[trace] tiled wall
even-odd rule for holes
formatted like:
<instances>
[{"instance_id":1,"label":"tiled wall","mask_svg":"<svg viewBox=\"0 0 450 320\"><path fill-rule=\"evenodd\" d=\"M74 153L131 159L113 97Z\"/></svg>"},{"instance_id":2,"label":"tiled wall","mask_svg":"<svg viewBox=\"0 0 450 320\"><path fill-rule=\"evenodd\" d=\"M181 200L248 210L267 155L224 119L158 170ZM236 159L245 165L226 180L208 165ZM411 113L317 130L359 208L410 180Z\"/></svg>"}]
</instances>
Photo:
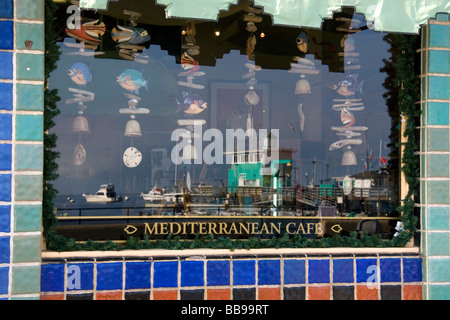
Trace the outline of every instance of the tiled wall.
<instances>
[{"instance_id":1,"label":"tiled wall","mask_svg":"<svg viewBox=\"0 0 450 320\"><path fill-rule=\"evenodd\" d=\"M43 140L44 30L44 0L0 0L0 179L0 299L39 299L40 286L41 234L42 225L41 216L42 192Z\"/></svg>"},{"instance_id":2,"label":"tiled wall","mask_svg":"<svg viewBox=\"0 0 450 320\"><path fill-rule=\"evenodd\" d=\"M421 258L417 254L387 255L291 255L259 255L210 256L135 257L97 258L43 259L41 282L41 299L58 300L82 299L97 300L279 300L422 300L422 279Z\"/></svg>"},{"instance_id":3,"label":"tiled wall","mask_svg":"<svg viewBox=\"0 0 450 320\"><path fill-rule=\"evenodd\" d=\"M422 108L421 163L421 183L422 239L421 248L425 255L424 260L424 298L431 299L450 299L450 174L449 166L450 148L450 120L449 116L450 100L450 23L448 14L438 14L435 19L430 20L429 24L424 30L422 38L422 99L421 104Z\"/></svg>"}]
</instances>

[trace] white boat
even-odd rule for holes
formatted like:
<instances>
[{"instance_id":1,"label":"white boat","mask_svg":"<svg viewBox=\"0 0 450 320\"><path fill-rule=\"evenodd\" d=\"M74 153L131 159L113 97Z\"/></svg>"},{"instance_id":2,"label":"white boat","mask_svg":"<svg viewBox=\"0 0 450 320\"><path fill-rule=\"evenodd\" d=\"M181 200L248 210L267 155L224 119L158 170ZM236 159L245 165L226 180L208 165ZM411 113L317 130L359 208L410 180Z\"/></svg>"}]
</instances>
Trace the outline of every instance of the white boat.
<instances>
[{"instance_id":1,"label":"white boat","mask_svg":"<svg viewBox=\"0 0 450 320\"><path fill-rule=\"evenodd\" d=\"M155 185L156 186L147 193L141 193L141 197L142 196L144 200L149 201L163 201L164 199L163 193L163 189L159 188Z\"/></svg>"},{"instance_id":2,"label":"white boat","mask_svg":"<svg viewBox=\"0 0 450 320\"><path fill-rule=\"evenodd\" d=\"M91 203L94 202L104 203L105 202L115 202L122 201L122 197L116 195L115 189L113 184L105 184L101 185L99 190L93 195L89 195L83 194L83 196L87 202Z\"/></svg>"},{"instance_id":3,"label":"white boat","mask_svg":"<svg viewBox=\"0 0 450 320\"><path fill-rule=\"evenodd\" d=\"M174 203L183 202L183 198L184 194L182 193L167 193L163 195L164 197L164 201L167 203Z\"/></svg>"}]
</instances>

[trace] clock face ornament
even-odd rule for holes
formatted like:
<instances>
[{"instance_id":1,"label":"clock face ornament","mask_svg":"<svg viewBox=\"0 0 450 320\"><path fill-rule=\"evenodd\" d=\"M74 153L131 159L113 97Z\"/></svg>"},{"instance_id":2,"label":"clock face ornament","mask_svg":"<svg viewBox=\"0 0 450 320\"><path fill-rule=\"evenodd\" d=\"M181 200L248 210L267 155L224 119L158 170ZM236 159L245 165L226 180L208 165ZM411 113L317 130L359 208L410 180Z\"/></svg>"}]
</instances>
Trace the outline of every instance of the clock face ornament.
<instances>
[{"instance_id":1,"label":"clock face ornament","mask_svg":"<svg viewBox=\"0 0 450 320\"><path fill-rule=\"evenodd\" d=\"M128 147L125 151L123 155L123 161L126 166L130 168L132 168L136 167L140 164L142 160L142 156L141 152L137 149L133 147Z\"/></svg>"}]
</instances>

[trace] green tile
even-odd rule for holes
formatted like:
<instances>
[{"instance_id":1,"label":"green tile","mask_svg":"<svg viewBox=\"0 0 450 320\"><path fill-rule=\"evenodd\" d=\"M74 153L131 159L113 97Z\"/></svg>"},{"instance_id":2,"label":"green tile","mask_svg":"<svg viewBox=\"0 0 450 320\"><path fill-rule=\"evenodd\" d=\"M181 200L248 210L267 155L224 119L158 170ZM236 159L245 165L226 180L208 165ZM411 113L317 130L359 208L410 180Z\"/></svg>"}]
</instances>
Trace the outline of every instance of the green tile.
<instances>
[{"instance_id":1,"label":"green tile","mask_svg":"<svg viewBox=\"0 0 450 320\"><path fill-rule=\"evenodd\" d=\"M436 285L430 284L432 285L428 285L428 300L450 300L450 284L448 285Z\"/></svg>"},{"instance_id":2,"label":"green tile","mask_svg":"<svg viewBox=\"0 0 450 320\"><path fill-rule=\"evenodd\" d=\"M437 102L428 102L427 109L427 124L430 125L449 125L449 103Z\"/></svg>"},{"instance_id":3,"label":"green tile","mask_svg":"<svg viewBox=\"0 0 450 320\"><path fill-rule=\"evenodd\" d=\"M43 175L15 175L15 199L19 201L42 201L43 183Z\"/></svg>"},{"instance_id":4,"label":"green tile","mask_svg":"<svg viewBox=\"0 0 450 320\"><path fill-rule=\"evenodd\" d=\"M429 50L428 53L428 72L431 73L446 73L446 74L450 73L450 51L438 50Z\"/></svg>"},{"instance_id":5,"label":"green tile","mask_svg":"<svg viewBox=\"0 0 450 320\"><path fill-rule=\"evenodd\" d=\"M445 154L428 154L427 169L427 173L428 177L448 177L449 175L449 155Z\"/></svg>"},{"instance_id":6,"label":"green tile","mask_svg":"<svg viewBox=\"0 0 450 320\"><path fill-rule=\"evenodd\" d=\"M34 54L16 53L16 78L19 80L44 80L44 56L41 54Z\"/></svg>"},{"instance_id":7,"label":"green tile","mask_svg":"<svg viewBox=\"0 0 450 320\"><path fill-rule=\"evenodd\" d=\"M16 23L15 28L16 28L15 32L16 42L16 49L27 49L25 41L32 41L32 45L31 50L44 50L45 46L44 41L44 24Z\"/></svg>"},{"instance_id":8,"label":"green tile","mask_svg":"<svg viewBox=\"0 0 450 320\"><path fill-rule=\"evenodd\" d=\"M436 255L450 255L450 250L449 246L450 242L449 233L430 233L432 234L428 234L428 249L427 253L429 256Z\"/></svg>"},{"instance_id":9,"label":"green tile","mask_svg":"<svg viewBox=\"0 0 450 320\"><path fill-rule=\"evenodd\" d=\"M427 140L428 142L427 147L427 151L449 151L449 131L448 129L440 128L429 128L428 131L428 135Z\"/></svg>"},{"instance_id":10,"label":"green tile","mask_svg":"<svg viewBox=\"0 0 450 320\"><path fill-rule=\"evenodd\" d=\"M427 192L427 199L428 199L427 203L432 204L449 204L449 182L447 181L428 181Z\"/></svg>"},{"instance_id":11,"label":"green tile","mask_svg":"<svg viewBox=\"0 0 450 320\"><path fill-rule=\"evenodd\" d=\"M42 231L42 206L20 205L14 205L14 232L25 232Z\"/></svg>"},{"instance_id":12,"label":"green tile","mask_svg":"<svg viewBox=\"0 0 450 320\"><path fill-rule=\"evenodd\" d=\"M17 84L16 89L16 109L22 111L43 111L44 101L44 89L42 85Z\"/></svg>"},{"instance_id":13,"label":"green tile","mask_svg":"<svg viewBox=\"0 0 450 320\"><path fill-rule=\"evenodd\" d=\"M450 258L429 258L428 261L428 281L431 282L450 282L450 268L448 267L450 264Z\"/></svg>"},{"instance_id":14,"label":"green tile","mask_svg":"<svg viewBox=\"0 0 450 320\"><path fill-rule=\"evenodd\" d=\"M446 100L450 99L450 77L448 77L428 76L428 99L442 99Z\"/></svg>"},{"instance_id":15,"label":"green tile","mask_svg":"<svg viewBox=\"0 0 450 320\"><path fill-rule=\"evenodd\" d=\"M430 24L429 27L430 32L429 33L429 46L432 47L436 47L449 48L450 46L450 25L446 25Z\"/></svg>"},{"instance_id":16,"label":"green tile","mask_svg":"<svg viewBox=\"0 0 450 320\"><path fill-rule=\"evenodd\" d=\"M428 207L427 210L427 229L430 230L450 230L450 217L449 208L447 207Z\"/></svg>"},{"instance_id":17,"label":"green tile","mask_svg":"<svg viewBox=\"0 0 450 320\"><path fill-rule=\"evenodd\" d=\"M17 115L16 118L15 132L16 140L21 141L43 141L43 115Z\"/></svg>"},{"instance_id":18,"label":"green tile","mask_svg":"<svg viewBox=\"0 0 450 320\"><path fill-rule=\"evenodd\" d=\"M39 262L41 259L41 236L23 236L19 235L13 237L13 252L12 257L13 263L30 262Z\"/></svg>"},{"instance_id":19,"label":"green tile","mask_svg":"<svg viewBox=\"0 0 450 320\"><path fill-rule=\"evenodd\" d=\"M21 170L32 170L43 171L43 145L15 145L15 151L16 156L15 159L15 169L20 171Z\"/></svg>"},{"instance_id":20,"label":"green tile","mask_svg":"<svg viewBox=\"0 0 450 320\"><path fill-rule=\"evenodd\" d=\"M16 11L16 17L21 19L42 20L44 19L44 0L17 0L15 1Z\"/></svg>"},{"instance_id":21,"label":"green tile","mask_svg":"<svg viewBox=\"0 0 450 320\"><path fill-rule=\"evenodd\" d=\"M40 266L12 266L12 282L11 286L12 286L11 292L13 295L20 294L31 294L40 292Z\"/></svg>"}]
</instances>

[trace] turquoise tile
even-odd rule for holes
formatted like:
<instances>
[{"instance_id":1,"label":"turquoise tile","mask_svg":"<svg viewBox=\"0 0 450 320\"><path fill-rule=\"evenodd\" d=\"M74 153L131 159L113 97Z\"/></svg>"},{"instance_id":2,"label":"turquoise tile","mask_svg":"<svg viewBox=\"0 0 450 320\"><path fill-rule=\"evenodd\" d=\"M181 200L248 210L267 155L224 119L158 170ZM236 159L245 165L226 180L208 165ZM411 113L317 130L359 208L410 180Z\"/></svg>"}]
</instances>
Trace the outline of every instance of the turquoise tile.
<instances>
[{"instance_id":1,"label":"turquoise tile","mask_svg":"<svg viewBox=\"0 0 450 320\"><path fill-rule=\"evenodd\" d=\"M428 139L427 151L449 151L449 129L431 128L429 129L428 130L428 135L427 139Z\"/></svg>"},{"instance_id":2,"label":"turquoise tile","mask_svg":"<svg viewBox=\"0 0 450 320\"><path fill-rule=\"evenodd\" d=\"M450 77L445 77L429 76L428 79L428 99L440 99L449 100L450 98Z\"/></svg>"},{"instance_id":3,"label":"turquoise tile","mask_svg":"<svg viewBox=\"0 0 450 320\"><path fill-rule=\"evenodd\" d=\"M17 115L16 118L15 130L16 129L15 135L16 140L21 141L43 141L43 115Z\"/></svg>"},{"instance_id":4,"label":"turquoise tile","mask_svg":"<svg viewBox=\"0 0 450 320\"><path fill-rule=\"evenodd\" d=\"M16 7L16 17L22 19L43 20L44 18L44 0L17 0L15 1Z\"/></svg>"},{"instance_id":5,"label":"turquoise tile","mask_svg":"<svg viewBox=\"0 0 450 320\"><path fill-rule=\"evenodd\" d=\"M18 294L31 294L40 292L40 266L12 266L12 274L11 293L15 295Z\"/></svg>"},{"instance_id":6,"label":"turquoise tile","mask_svg":"<svg viewBox=\"0 0 450 320\"><path fill-rule=\"evenodd\" d=\"M428 207L427 210L427 229L430 230L450 230L450 215L449 208L447 207Z\"/></svg>"},{"instance_id":7,"label":"turquoise tile","mask_svg":"<svg viewBox=\"0 0 450 320\"><path fill-rule=\"evenodd\" d=\"M449 103L439 102L428 102L427 109L427 124L430 125L449 125Z\"/></svg>"},{"instance_id":8,"label":"turquoise tile","mask_svg":"<svg viewBox=\"0 0 450 320\"><path fill-rule=\"evenodd\" d=\"M16 76L18 80L44 80L44 56L41 54L34 54L16 53Z\"/></svg>"},{"instance_id":9,"label":"turquoise tile","mask_svg":"<svg viewBox=\"0 0 450 320\"><path fill-rule=\"evenodd\" d=\"M446 73L446 74L450 73L450 51L438 50L429 50L428 53L428 60L429 58L428 65L429 63L428 72L431 73Z\"/></svg>"},{"instance_id":10,"label":"turquoise tile","mask_svg":"<svg viewBox=\"0 0 450 320\"><path fill-rule=\"evenodd\" d=\"M43 111L44 99L44 89L42 85L17 84L16 89L16 109L22 111Z\"/></svg>"},{"instance_id":11,"label":"turquoise tile","mask_svg":"<svg viewBox=\"0 0 450 320\"><path fill-rule=\"evenodd\" d=\"M28 232L41 231L42 227L42 206L20 205L14 205L14 232Z\"/></svg>"},{"instance_id":12,"label":"turquoise tile","mask_svg":"<svg viewBox=\"0 0 450 320\"><path fill-rule=\"evenodd\" d=\"M27 49L26 41L32 41L32 45L31 50L44 50L45 46L44 41L44 24L36 24L20 23L16 23L16 34L15 32L16 40L16 49Z\"/></svg>"},{"instance_id":13,"label":"turquoise tile","mask_svg":"<svg viewBox=\"0 0 450 320\"><path fill-rule=\"evenodd\" d=\"M15 169L20 171L21 170L35 170L39 171L43 170L43 145L15 145L15 152L16 155L15 160Z\"/></svg>"},{"instance_id":14,"label":"turquoise tile","mask_svg":"<svg viewBox=\"0 0 450 320\"><path fill-rule=\"evenodd\" d=\"M427 192L427 196L428 202L426 203L433 204L448 204L450 203L449 190L449 182L447 181L428 181Z\"/></svg>"},{"instance_id":15,"label":"turquoise tile","mask_svg":"<svg viewBox=\"0 0 450 320\"><path fill-rule=\"evenodd\" d=\"M450 255L450 250L449 246L450 244L450 240L449 233L430 233L432 234L428 234L428 241L427 239L428 247L428 256L439 255Z\"/></svg>"},{"instance_id":16,"label":"turquoise tile","mask_svg":"<svg viewBox=\"0 0 450 320\"><path fill-rule=\"evenodd\" d=\"M430 32L429 33L429 47L436 47L449 48L450 46L450 26L446 25L430 24L429 27Z\"/></svg>"},{"instance_id":17,"label":"turquoise tile","mask_svg":"<svg viewBox=\"0 0 450 320\"><path fill-rule=\"evenodd\" d=\"M428 299L431 300L450 300L450 285L436 285L430 284L432 285L428 285Z\"/></svg>"},{"instance_id":18,"label":"turquoise tile","mask_svg":"<svg viewBox=\"0 0 450 320\"><path fill-rule=\"evenodd\" d=\"M450 258L429 258L428 261L428 281L431 282L450 282L450 268L448 267L450 264Z\"/></svg>"},{"instance_id":19,"label":"turquoise tile","mask_svg":"<svg viewBox=\"0 0 450 320\"><path fill-rule=\"evenodd\" d=\"M427 169L427 176L430 177L449 177L449 155L447 154L428 154Z\"/></svg>"},{"instance_id":20,"label":"turquoise tile","mask_svg":"<svg viewBox=\"0 0 450 320\"><path fill-rule=\"evenodd\" d=\"M42 199L43 183L43 179L42 175L15 175L15 199L19 201L41 201Z\"/></svg>"},{"instance_id":21,"label":"turquoise tile","mask_svg":"<svg viewBox=\"0 0 450 320\"><path fill-rule=\"evenodd\" d=\"M12 257L13 263L34 262L39 262L41 259L41 235L27 236L23 236L19 235L13 237L13 253Z\"/></svg>"}]
</instances>

